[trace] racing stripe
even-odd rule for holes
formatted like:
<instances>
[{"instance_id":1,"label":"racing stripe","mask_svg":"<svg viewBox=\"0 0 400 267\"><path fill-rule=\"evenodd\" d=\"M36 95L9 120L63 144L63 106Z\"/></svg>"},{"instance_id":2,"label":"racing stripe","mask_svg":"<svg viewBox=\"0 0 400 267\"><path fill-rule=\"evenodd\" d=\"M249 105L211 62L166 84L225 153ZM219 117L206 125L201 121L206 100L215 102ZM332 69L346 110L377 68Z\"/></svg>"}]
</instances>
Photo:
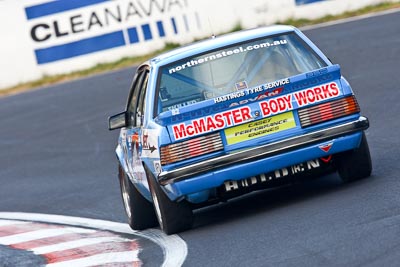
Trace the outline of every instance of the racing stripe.
<instances>
[{"instance_id":1,"label":"racing stripe","mask_svg":"<svg viewBox=\"0 0 400 267\"><path fill-rule=\"evenodd\" d=\"M139 262L129 263L131 262L123 262L119 263L109 263L93 266L94 267L139 267L143 265Z\"/></svg>"},{"instance_id":2,"label":"racing stripe","mask_svg":"<svg viewBox=\"0 0 400 267\"><path fill-rule=\"evenodd\" d=\"M80 248L85 246L94 245L111 242L120 242L129 241L128 239L124 239L119 237L98 237L96 238L89 238L79 239L71 241L65 242L60 243L47 246L43 246L31 249L35 254L43 254L73 249Z\"/></svg>"},{"instance_id":3,"label":"racing stripe","mask_svg":"<svg viewBox=\"0 0 400 267\"><path fill-rule=\"evenodd\" d=\"M46 225L33 223L27 224L22 224L18 221L17 224L9 225L5 225L0 227L0 237L12 235L25 233L35 231L33 230L50 229L57 229L61 228L61 226L55 225L49 225L47 228Z\"/></svg>"},{"instance_id":4,"label":"racing stripe","mask_svg":"<svg viewBox=\"0 0 400 267\"><path fill-rule=\"evenodd\" d=\"M116 236L108 232L93 232L95 233L77 234L68 234L60 236L46 238L34 240L32 241L24 242L12 245L10 246L17 249L19 249L30 250L36 248L44 246L47 246L60 243L78 240L78 239L89 238L106 237Z\"/></svg>"},{"instance_id":5,"label":"racing stripe","mask_svg":"<svg viewBox=\"0 0 400 267\"><path fill-rule=\"evenodd\" d=\"M77 267L84 267L96 265L101 265L109 263L122 262L133 262L132 265L135 266L140 266L138 255L138 251L130 251L126 252L122 252L108 253L100 254L80 259L66 261L45 265L48 267L68 267L72 266Z\"/></svg>"},{"instance_id":6,"label":"racing stripe","mask_svg":"<svg viewBox=\"0 0 400 267\"><path fill-rule=\"evenodd\" d=\"M124 242L113 241L106 243L89 245L85 246L80 246L75 248L63 250L45 254L42 255L48 260L48 263L54 263L63 261L70 260L85 258L104 253L105 252L109 253L126 252L132 252L138 250L138 245L136 241Z\"/></svg>"},{"instance_id":7,"label":"racing stripe","mask_svg":"<svg viewBox=\"0 0 400 267\"><path fill-rule=\"evenodd\" d=\"M32 231L24 233L16 234L8 236L1 237L0 240L0 244L6 245L10 245L42 238L57 236L58 236L71 233L89 233L94 232L94 230L84 229L86 228L64 227L66 228L50 229L44 229Z\"/></svg>"},{"instance_id":8,"label":"racing stripe","mask_svg":"<svg viewBox=\"0 0 400 267\"><path fill-rule=\"evenodd\" d=\"M129 239L109 231L97 230L59 225L40 223L5 220L0 220L0 244L9 246L15 249L31 250L34 254L45 258L48 266L118 266L122 267L127 266L140 266L143 264L138 257L140 250L138 241L135 239Z\"/></svg>"}]
</instances>

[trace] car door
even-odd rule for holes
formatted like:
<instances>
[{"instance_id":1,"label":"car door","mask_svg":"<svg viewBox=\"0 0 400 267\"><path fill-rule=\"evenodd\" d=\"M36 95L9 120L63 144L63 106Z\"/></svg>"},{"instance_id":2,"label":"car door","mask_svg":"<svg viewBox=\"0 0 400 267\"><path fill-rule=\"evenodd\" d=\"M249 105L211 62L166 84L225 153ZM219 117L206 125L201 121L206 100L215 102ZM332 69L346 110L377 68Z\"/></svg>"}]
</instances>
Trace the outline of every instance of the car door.
<instances>
[{"instance_id":1,"label":"car door","mask_svg":"<svg viewBox=\"0 0 400 267\"><path fill-rule=\"evenodd\" d=\"M138 184L144 184L147 188L147 182L141 158L143 134L143 106L144 96L146 91L149 71L148 68L141 68L138 70L131 88L130 98L127 107L127 114L126 141L126 155L128 174L132 182Z\"/></svg>"}]
</instances>

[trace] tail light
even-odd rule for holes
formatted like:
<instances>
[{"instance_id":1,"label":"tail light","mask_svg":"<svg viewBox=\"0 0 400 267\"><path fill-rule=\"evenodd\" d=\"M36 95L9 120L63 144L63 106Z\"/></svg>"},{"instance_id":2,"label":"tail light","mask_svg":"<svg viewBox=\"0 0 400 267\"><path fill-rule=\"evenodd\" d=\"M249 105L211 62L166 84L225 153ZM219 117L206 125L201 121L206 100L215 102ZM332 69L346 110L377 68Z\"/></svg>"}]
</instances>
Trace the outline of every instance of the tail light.
<instances>
[{"instance_id":1,"label":"tail light","mask_svg":"<svg viewBox=\"0 0 400 267\"><path fill-rule=\"evenodd\" d=\"M160 148L161 158L161 165L165 165L192 158L203 155L223 150L223 144L219 133L211 134L195 138L185 141L165 146Z\"/></svg>"},{"instance_id":2,"label":"tail light","mask_svg":"<svg viewBox=\"0 0 400 267\"><path fill-rule=\"evenodd\" d=\"M298 112L300 120L301 125L303 128L306 127L323 122L331 120L349 115L360 112L360 109L355 97L356 96L351 96L325 103L310 107L301 109Z\"/></svg>"}]
</instances>

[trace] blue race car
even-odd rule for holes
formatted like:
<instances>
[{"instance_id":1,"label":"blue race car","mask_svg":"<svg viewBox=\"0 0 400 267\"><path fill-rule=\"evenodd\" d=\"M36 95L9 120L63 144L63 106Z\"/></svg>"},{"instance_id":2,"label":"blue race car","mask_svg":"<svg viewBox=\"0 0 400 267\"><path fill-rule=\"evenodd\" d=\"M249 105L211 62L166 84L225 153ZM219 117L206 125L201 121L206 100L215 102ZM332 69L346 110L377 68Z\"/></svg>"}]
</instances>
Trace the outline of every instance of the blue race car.
<instances>
[{"instance_id":1,"label":"blue race car","mask_svg":"<svg viewBox=\"0 0 400 267\"><path fill-rule=\"evenodd\" d=\"M173 234L190 228L193 221L193 209L217 203L256 190L290 183L337 170L342 180L351 181L370 176L372 167L365 131L369 126L368 118L360 116L360 108L348 81L341 75L340 66L334 64L298 29L288 26L272 26L239 32L195 43L158 56L138 67L131 87L125 111L109 118L109 130L121 128L116 152L119 164L119 178L124 206L132 229L139 230L159 225L166 234Z\"/></svg>"}]
</instances>

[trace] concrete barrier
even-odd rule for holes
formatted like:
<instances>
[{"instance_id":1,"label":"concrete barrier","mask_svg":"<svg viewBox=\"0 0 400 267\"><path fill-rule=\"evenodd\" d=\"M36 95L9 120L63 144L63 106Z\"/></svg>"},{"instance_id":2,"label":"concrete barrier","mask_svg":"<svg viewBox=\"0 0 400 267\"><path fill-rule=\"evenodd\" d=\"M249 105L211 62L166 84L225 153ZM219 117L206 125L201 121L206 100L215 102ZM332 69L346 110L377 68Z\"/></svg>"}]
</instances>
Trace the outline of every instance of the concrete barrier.
<instances>
[{"instance_id":1,"label":"concrete barrier","mask_svg":"<svg viewBox=\"0 0 400 267\"><path fill-rule=\"evenodd\" d=\"M337 14L369 5L383 2L383 0L360 0L356 1L338 0L323 1L319 0L217 0L84 0L63 0L59 1L41 0L0 0L0 34L1 38L0 55L0 89L46 76L70 72L91 67L99 63L112 62L124 57L142 55L160 49L167 43L187 43L197 39L229 31L239 24L244 28L251 28L275 23L290 18L315 18L330 14Z\"/></svg>"}]
</instances>

